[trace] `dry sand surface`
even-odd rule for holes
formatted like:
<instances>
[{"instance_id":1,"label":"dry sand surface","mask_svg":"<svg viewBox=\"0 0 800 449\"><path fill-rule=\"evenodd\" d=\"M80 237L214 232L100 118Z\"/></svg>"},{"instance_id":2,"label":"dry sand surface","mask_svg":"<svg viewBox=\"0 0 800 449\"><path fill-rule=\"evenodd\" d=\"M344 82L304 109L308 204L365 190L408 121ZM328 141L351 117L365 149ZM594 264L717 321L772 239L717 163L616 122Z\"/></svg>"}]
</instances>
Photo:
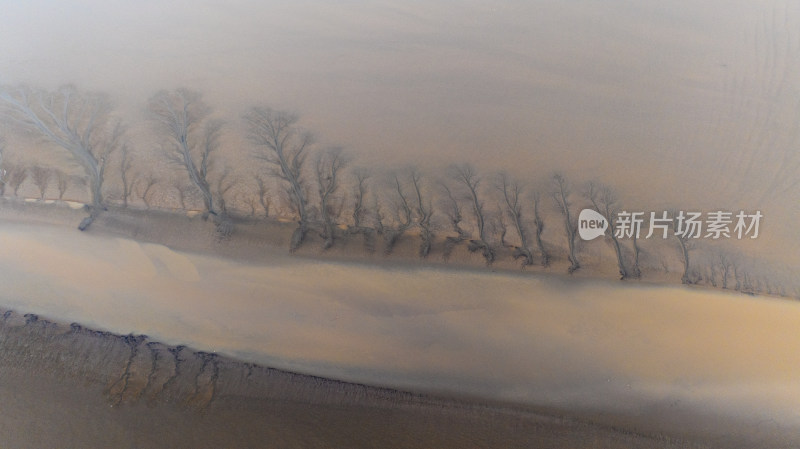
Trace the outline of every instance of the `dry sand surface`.
<instances>
[{"instance_id":1,"label":"dry sand surface","mask_svg":"<svg viewBox=\"0 0 800 449\"><path fill-rule=\"evenodd\" d=\"M794 302L664 286L623 286L617 282L488 271L464 261L458 269L433 264L420 266L399 254L400 264L376 255L366 263L354 261L357 246L320 259L310 245L300 257L286 255L284 243L290 227L272 226L272 242L250 233L244 224L230 242L215 242L210 225L198 219L116 212L105 214L88 234L73 230L80 213L66 208L47 213L3 204L0 228L0 305L110 332L96 332L11 314L3 321L2 407L4 444L13 447L71 447L312 447L797 447L800 345L794 336L800 323L800 306ZM119 335L149 334L147 341ZM287 371L323 376L305 377Z\"/></svg>"}]
</instances>

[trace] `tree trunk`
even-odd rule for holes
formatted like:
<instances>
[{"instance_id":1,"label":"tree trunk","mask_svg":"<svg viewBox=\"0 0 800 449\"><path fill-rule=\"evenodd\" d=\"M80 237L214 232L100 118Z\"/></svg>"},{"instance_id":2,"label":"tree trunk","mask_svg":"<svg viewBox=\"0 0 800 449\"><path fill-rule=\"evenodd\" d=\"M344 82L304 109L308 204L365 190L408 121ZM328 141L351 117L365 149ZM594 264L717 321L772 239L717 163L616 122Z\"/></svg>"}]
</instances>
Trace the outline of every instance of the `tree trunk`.
<instances>
[{"instance_id":1,"label":"tree trunk","mask_svg":"<svg viewBox=\"0 0 800 449\"><path fill-rule=\"evenodd\" d=\"M684 271L681 280L683 284L691 284L692 282L689 275L689 254L688 249L684 240L679 238L679 242L681 247L683 257Z\"/></svg>"},{"instance_id":2,"label":"tree trunk","mask_svg":"<svg viewBox=\"0 0 800 449\"><path fill-rule=\"evenodd\" d=\"M544 228L544 223L540 217L539 208L539 194L537 193L534 200L534 219L536 228L535 237L537 247L541 255L541 265L544 267L548 267L550 262L550 257L543 243L542 235Z\"/></svg>"},{"instance_id":3,"label":"tree trunk","mask_svg":"<svg viewBox=\"0 0 800 449\"><path fill-rule=\"evenodd\" d=\"M628 279L628 273L624 263L624 260L620 244L613 232L613 226L611 232L613 244L614 246L618 263L619 272L622 280Z\"/></svg>"},{"instance_id":4,"label":"tree trunk","mask_svg":"<svg viewBox=\"0 0 800 449\"><path fill-rule=\"evenodd\" d=\"M325 243L324 244L323 249L328 249L332 247L334 243L334 238L335 227L332 219L327 211L328 205L328 196L327 194L322 197L321 203L323 219Z\"/></svg>"},{"instance_id":5,"label":"tree trunk","mask_svg":"<svg viewBox=\"0 0 800 449\"><path fill-rule=\"evenodd\" d=\"M641 272L639 264L640 249L638 245L636 234L634 232L633 239L633 249L634 255L633 272L633 276L638 279L641 278Z\"/></svg>"},{"instance_id":6,"label":"tree trunk","mask_svg":"<svg viewBox=\"0 0 800 449\"><path fill-rule=\"evenodd\" d=\"M304 240L306 235L308 231L307 224L301 219L292 235L290 245L290 252L293 253L298 249Z\"/></svg>"},{"instance_id":7,"label":"tree trunk","mask_svg":"<svg viewBox=\"0 0 800 449\"><path fill-rule=\"evenodd\" d=\"M86 231L95 219L102 211L106 210L103 200L102 190L103 174L102 166L99 168L95 160L83 159L84 167L89 179L89 186L91 194L91 205L89 208L89 216L83 219L77 228L81 231Z\"/></svg>"}]
</instances>

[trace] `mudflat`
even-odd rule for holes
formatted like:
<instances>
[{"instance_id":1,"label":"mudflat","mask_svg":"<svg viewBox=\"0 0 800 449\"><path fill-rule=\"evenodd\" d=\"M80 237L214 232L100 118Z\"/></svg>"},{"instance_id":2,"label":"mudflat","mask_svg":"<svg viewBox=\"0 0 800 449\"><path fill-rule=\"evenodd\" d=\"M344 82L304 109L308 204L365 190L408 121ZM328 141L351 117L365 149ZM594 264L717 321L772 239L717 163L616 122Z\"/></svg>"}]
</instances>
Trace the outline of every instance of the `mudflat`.
<instances>
[{"instance_id":1,"label":"mudflat","mask_svg":"<svg viewBox=\"0 0 800 449\"><path fill-rule=\"evenodd\" d=\"M703 447L660 435L650 436L582 421L565 416L548 415L514 408L408 393L275 370L183 347L170 347L139 336L123 336L54 322L34 315L4 311L0 327L0 446L18 448L69 447L94 448L332 448L559 448L664 448Z\"/></svg>"}]
</instances>

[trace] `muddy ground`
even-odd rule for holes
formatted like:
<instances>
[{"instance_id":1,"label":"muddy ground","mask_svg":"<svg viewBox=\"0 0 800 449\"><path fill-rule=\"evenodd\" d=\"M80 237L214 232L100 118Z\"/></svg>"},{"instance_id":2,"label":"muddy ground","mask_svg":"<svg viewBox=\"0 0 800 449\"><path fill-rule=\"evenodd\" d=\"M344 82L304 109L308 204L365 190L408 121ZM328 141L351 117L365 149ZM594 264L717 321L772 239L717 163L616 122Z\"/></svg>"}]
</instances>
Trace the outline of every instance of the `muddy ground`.
<instances>
[{"instance_id":1,"label":"muddy ground","mask_svg":"<svg viewBox=\"0 0 800 449\"><path fill-rule=\"evenodd\" d=\"M549 415L508 406L480 404L352 384L276 370L178 346L166 346L142 336L120 335L54 322L34 315L3 311L0 330L0 446L14 448L70 447L93 448L376 448L676 448L705 446L672 440L664 435L644 435L561 416Z\"/></svg>"}]
</instances>

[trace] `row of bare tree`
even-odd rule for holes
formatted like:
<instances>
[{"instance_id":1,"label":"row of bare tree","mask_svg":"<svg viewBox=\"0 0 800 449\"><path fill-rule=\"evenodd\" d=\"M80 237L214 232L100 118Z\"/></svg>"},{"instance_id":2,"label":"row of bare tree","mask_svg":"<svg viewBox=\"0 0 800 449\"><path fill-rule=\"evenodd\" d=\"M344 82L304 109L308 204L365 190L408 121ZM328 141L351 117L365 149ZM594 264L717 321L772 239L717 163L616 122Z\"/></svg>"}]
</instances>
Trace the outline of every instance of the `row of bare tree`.
<instances>
[{"instance_id":1,"label":"row of bare tree","mask_svg":"<svg viewBox=\"0 0 800 449\"><path fill-rule=\"evenodd\" d=\"M241 215L243 203L254 217L259 206L267 218L274 206L290 211L297 223L288 247L293 252L302 246L311 231L322 237L324 250L333 247L340 238L360 236L367 251L375 251L379 238L384 252L390 255L400 241L412 232L419 241L418 255L426 259L438 244L446 261L461 244L469 251L480 254L490 266L504 249L524 267L535 265L549 266L559 247L565 247L569 274L581 269L581 244L577 231L577 211L590 206L608 218L614 230L619 200L612 188L593 181L576 193L566 176L554 173L547 187L532 189L508 174L484 175L468 164L452 165L443 173L424 173L415 167L391 172L378 170L373 173L362 167L350 167L353 161L341 147L316 149L314 136L300 127L298 115L261 106L252 107L242 115L257 167L252 183L220 166L221 133L226 124L215 117L200 93L186 89L158 92L149 99L148 111L163 144L163 160L177 167L183 182L173 178L166 180L185 210L191 198L199 198L204 219L211 217L222 237L230 236L237 213ZM123 123L115 117L107 97L66 86L53 92L21 87L0 87L3 118L19 130L46 139L71 158L83 171L82 181L72 180L62 170L4 164L0 145L0 189L11 188L15 195L28 176L43 197L54 179L62 199L69 185L84 182L89 191L89 215L78 227L84 231L107 206L104 184L112 154L118 162L119 205L126 208L135 192L149 209L156 189L165 187L126 139ZM730 251L715 251L716 256L689 261L697 243L676 236L676 244L683 266L682 283L701 283L744 291L778 292L782 286L753 274L741 256L733 257ZM621 280L642 277L641 249L635 237L626 245L611 231L605 239L613 251ZM546 220L555 222L554 212L567 244L550 244L543 238ZM238 190L238 208L230 206L230 192Z\"/></svg>"},{"instance_id":2,"label":"row of bare tree","mask_svg":"<svg viewBox=\"0 0 800 449\"><path fill-rule=\"evenodd\" d=\"M0 196L5 195L7 186L14 196L19 196L19 190L23 183L29 178L38 190L40 199L45 199L45 195L51 185L56 187L58 191L58 199L63 200L64 196L70 185L74 184L79 185L84 183L82 178L77 178L69 175L61 170L40 166L27 167L23 165L9 164L2 164L2 170L0 170Z\"/></svg>"}]
</instances>

